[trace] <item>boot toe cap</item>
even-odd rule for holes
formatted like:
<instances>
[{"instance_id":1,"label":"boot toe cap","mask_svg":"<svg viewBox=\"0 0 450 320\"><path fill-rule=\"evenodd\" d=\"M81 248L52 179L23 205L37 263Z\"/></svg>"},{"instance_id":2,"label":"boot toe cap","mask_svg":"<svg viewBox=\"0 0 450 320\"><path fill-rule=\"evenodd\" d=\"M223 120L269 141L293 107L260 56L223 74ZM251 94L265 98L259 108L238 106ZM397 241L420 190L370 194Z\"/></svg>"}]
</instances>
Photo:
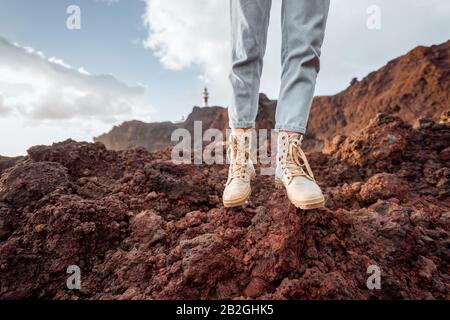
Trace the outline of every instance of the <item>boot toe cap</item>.
<instances>
[{"instance_id":1,"label":"boot toe cap","mask_svg":"<svg viewBox=\"0 0 450 320\"><path fill-rule=\"evenodd\" d=\"M232 183L226 187L223 194L223 201L227 202L240 200L241 199L248 197L248 196L250 192L250 187L248 184L242 183Z\"/></svg>"},{"instance_id":2,"label":"boot toe cap","mask_svg":"<svg viewBox=\"0 0 450 320\"><path fill-rule=\"evenodd\" d=\"M315 182L305 178L301 179L303 180L294 181L287 189L288 194L290 198L296 201L301 202L319 202L323 201L324 197L322 192L319 186Z\"/></svg>"}]
</instances>

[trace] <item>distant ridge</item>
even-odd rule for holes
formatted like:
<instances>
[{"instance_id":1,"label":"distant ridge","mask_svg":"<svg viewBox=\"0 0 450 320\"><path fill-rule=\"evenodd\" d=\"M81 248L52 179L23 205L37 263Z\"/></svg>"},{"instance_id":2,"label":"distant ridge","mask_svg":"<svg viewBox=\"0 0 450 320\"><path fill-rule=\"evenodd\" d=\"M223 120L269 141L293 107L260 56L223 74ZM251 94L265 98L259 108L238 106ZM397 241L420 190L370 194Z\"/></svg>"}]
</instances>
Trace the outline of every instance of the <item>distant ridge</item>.
<instances>
[{"instance_id":1,"label":"distant ridge","mask_svg":"<svg viewBox=\"0 0 450 320\"><path fill-rule=\"evenodd\" d=\"M371 73L361 80L353 79L347 89L333 96L319 96L314 99L309 122L306 145L307 149L321 150L336 135L347 136L367 125L370 119L380 112L394 114L413 126L421 118L430 118L434 120L438 120L443 111L450 110L450 40L442 44L429 47L419 46L406 54L389 62L383 67ZM117 150L124 150L137 146L141 146L153 151L163 149L170 145L170 136L174 129L182 127L192 131L194 121L203 121L203 129L214 128L224 131L228 126L228 117L226 108L217 107L194 107L191 113L184 122L178 123L167 122L147 123L139 121L129 121L115 127L109 132L95 138L95 141L104 143L108 149ZM276 105L276 101L269 99L262 93L259 100L259 111L257 121L257 128L273 128Z\"/></svg>"}]
</instances>

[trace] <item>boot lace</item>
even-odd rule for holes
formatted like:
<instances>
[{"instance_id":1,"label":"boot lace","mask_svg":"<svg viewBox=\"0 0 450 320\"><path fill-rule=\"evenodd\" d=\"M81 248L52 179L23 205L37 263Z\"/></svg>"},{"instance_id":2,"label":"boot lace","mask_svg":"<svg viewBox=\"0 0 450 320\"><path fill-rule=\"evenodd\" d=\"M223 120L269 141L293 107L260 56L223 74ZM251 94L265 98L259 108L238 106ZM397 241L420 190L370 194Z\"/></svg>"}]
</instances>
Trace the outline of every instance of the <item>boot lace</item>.
<instances>
[{"instance_id":1,"label":"boot lace","mask_svg":"<svg viewBox=\"0 0 450 320\"><path fill-rule=\"evenodd\" d=\"M280 157L280 161L282 166L283 175L287 175L289 180L296 176L304 176L313 181L315 180L313 173L308 162L305 154L301 148L301 140L298 136L294 136L289 138L289 142L288 151L286 155Z\"/></svg>"},{"instance_id":2,"label":"boot lace","mask_svg":"<svg viewBox=\"0 0 450 320\"><path fill-rule=\"evenodd\" d=\"M227 156L230 162L230 168L227 183L224 185L228 185L233 179L237 178L242 179L246 179L248 176L248 165L249 153L247 150L246 139L244 144L240 146L240 141L234 138L229 142L229 146L227 152Z\"/></svg>"}]
</instances>

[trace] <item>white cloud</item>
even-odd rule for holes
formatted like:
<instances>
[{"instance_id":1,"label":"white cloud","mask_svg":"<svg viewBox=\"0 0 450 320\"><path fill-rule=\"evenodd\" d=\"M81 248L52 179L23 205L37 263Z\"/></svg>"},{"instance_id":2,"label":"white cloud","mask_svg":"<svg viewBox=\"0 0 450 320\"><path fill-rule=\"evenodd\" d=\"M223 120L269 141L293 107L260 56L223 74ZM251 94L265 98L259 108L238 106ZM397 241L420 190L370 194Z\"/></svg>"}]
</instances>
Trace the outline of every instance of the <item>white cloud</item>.
<instances>
[{"instance_id":1,"label":"white cloud","mask_svg":"<svg viewBox=\"0 0 450 320\"><path fill-rule=\"evenodd\" d=\"M223 97L229 92L227 76L229 59L228 55L229 41L229 20L227 16L229 1L197 0L193 1L179 0L146 0L147 5L143 20L149 31L148 39L144 42L144 46L152 50L159 58L163 66L172 70L180 70L194 66L199 66L203 72L200 77L201 81L209 85L212 92Z\"/></svg>"},{"instance_id":2,"label":"white cloud","mask_svg":"<svg viewBox=\"0 0 450 320\"><path fill-rule=\"evenodd\" d=\"M52 57L47 60L52 63L57 64L68 69L72 69L72 65L71 67L70 65L65 63L62 59L59 59L55 57ZM43 58L45 58L45 56L40 56Z\"/></svg>"},{"instance_id":3,"label":"white cloud","mask_svg":"<svg viewBox=\"0 0 450 320\"><path fill-rule=\"evenodd\" d=\"M8 114L12 111L9 108L4 105L4 99L2 95L0 95L0 116L3 116Z\"/></svg>"},{"instance_id":4,"label":"white cloud","mask_svg":"<svg viewBox=\"0 0 450 320\"><path fill-rule=\"evenodd\" d=\"M318 80L318 94L329 94L334 93L345 88L353 77L362 78L370 72L378 69L391 60L406 53L418 45L430 45L444 42L449 39L450 15L450 10L442 10L449 5L447 0L398 0L394 1L384 0L360 0L356 1L340 0L332 0L325 42L323 50L322 71ZM375 4L380 7L381 13L381 30L369 30L366 26L368 15L366 11L368 7ZM438 7L442 9L439 13Z\"/></svg>"},{"instance_id":5,"label":"white cloud","mask_svg":"<svg viewBox=\"0 0 450 320\"><path fill-rule=\"evenodd\" d=\"M149 104L149 96L147 88L142 85L128 86L110 75L93 75L82 67L77 68L69 65L61 59L55 57L47 58L44 53L30 47L23 47L16 43L11 43L0 36L0 136L5 137L14 135L14 139L0 139L0 155L16 155L25 154L25 150L34 144L48 144L70 138L82 140L92 141L92 137L108 131L113 124L118 124L125 120L138 119L149 121L153 111Z\"/></svg>"},{"instance_id":6,"label":"white cloud","mask_svg":"<svg viewBox=\"0 0 450 320\"><path fill-rule=\"evenodd\" d=\"M139 117L150 112L146 88L140 85L129 86L108 75L92 75L82 67L75 68L66 63L61 59L53 57L47 59L43 53L32 48L13 44L0 37L0 90L2 110L9 110L9 116L17 116L31 124L46 121L71 121L114 124L124 120Z\"/></svg>"},{"instance_id":7,"label":"white cloud","mask_svg":"<svg viewBox=\"0 0 450 320\"><path fill-rule=\"evenodd\" d=\"M387 61L405 53L417 45L429 45L446 41L449 37L450 5L448 0L419 0L415 1L405 0L332 0L328 25L322 58L322 70L318 80L317 94L333 94L345 88L353 77L362 77L386 63ZM199 67L201 71L198 80L208 84L212 95L212 101L221 104L227 104L230 91L228 80L229 58L229 1L193 0L145 0L147 5L143 20L148 29L148 38L144 45L158 56L163 66L173 70L180 70L192 67ZM280 49L281 33L280 20L281 0L274 0L273 4L261 91L268 93L272 97L277 97L280 73ZM367 30L366 23L367 16L366 9L374 4L381 8L382 28L377 31Z\"/></svg>"},{"instance_id":8,"label":"white cloud","mask_svg":"<svg viewBox=\"0 0 450 320\"><path fill-rule=\"evenodd\" d=\"M78 72L84 75L87 75L88 76L92 74L86 70L82 67L80 67L76 70L78 70Z\"/></svg>"}]
</instances>

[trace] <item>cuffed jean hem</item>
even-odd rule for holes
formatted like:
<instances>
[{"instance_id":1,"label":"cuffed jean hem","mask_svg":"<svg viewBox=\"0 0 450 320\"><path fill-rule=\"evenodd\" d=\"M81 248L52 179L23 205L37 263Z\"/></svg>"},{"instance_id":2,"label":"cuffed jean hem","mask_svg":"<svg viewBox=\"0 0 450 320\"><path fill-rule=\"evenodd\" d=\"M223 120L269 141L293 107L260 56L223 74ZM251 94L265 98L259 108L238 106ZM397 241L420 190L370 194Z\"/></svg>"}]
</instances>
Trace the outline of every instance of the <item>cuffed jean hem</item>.
<instances>
[{"instance_id":1,"label":"cuffed jean hem","mask_svg":"<svg viewBox=\"0 0 450 320\"><path fill-rule=\"evenodd\" d=\"M254 128L255 126L255 122L252 122L241 121L237 122L229 122L229 124L230 128L235 129L241 129Z\"/></svg>"},{"instance_id":2,"label":"cuffed jean hem","mask_svg":"<svg viewBox=\"0 0 450 320\"><path fill-rule=\"evenodd\" d=\"M297 132L303 134L307 133L306 132L306 128L305 127L289 125L281 125L277 124L276 126L275 124L275 130L278 131L286 131Z\"/></svg>"}]
</instances>

